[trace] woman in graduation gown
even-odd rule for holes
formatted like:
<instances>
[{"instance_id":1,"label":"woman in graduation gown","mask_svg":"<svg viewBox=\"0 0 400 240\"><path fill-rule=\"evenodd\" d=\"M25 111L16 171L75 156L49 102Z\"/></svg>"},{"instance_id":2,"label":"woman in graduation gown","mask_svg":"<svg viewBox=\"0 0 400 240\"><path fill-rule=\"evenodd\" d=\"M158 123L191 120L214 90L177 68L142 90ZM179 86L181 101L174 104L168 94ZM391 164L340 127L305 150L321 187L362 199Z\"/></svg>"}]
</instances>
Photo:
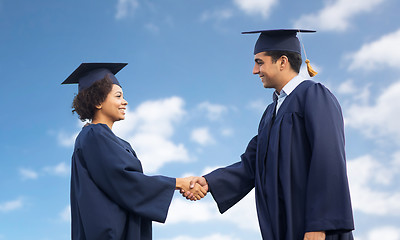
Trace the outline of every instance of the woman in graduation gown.
<instances>
[{"instance_id":1,"label":"woman in graduation gown","mask_svg":"<svg viewBox=\"0 0 400 240\"><path fill-rule=\"evenodd\" d=\"M76 139L72 160L71 177L71 191L72 239L81 240L122 239L143 240L152 239L152 221L165 222L169 206L175 189L189 190L189 178L173 178L162 176L148 176L144 174L140 161L129 143L115 135L112 131L114 122L124 119L127 102L123 97L123 93L119 83L114 75L127 64L103 63L82 63L62 84L79 83L79 92L75 97L73 103L73 112L76 112L81 120L88 120L92 121L83 128ZM197 184L195 200L202 198L206 192Z\"/></svg>"}]
</instances>

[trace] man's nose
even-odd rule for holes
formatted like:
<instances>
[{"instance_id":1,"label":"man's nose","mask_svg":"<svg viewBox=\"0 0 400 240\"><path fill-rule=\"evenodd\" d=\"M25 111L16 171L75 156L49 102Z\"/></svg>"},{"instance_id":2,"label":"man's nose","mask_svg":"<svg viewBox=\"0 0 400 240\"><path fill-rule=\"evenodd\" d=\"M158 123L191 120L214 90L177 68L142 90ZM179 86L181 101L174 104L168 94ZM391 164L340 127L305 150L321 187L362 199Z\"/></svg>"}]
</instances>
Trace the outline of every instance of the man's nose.
<instances>
[{"instance_id":1,"label":"man's nose","mask_svg":"<svg viewBox=\"0 0 400 240\"><path fill-rule=\"evenodd\" d=\"M259 69L260 71L258 64L255 64L253 70L253 74L259 74Z\"/></svg>"}]
</instances>

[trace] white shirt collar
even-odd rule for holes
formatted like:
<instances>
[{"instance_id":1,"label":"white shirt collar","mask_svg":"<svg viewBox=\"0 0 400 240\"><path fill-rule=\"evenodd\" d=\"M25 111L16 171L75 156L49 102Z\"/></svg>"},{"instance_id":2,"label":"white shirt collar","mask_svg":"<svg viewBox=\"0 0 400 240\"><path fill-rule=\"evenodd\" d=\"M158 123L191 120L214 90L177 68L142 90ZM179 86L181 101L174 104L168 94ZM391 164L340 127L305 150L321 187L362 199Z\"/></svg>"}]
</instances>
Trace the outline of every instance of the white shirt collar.
<instances>
[{"instance_id":1,"label":"white shirt collar","mask_svg":"<svg viewBox=\"0 0 400 240\"><path fill-rule=\"evenodd\" d=\"M281 92L282 94L282 91L286 93L286 95L290 95L290 94L298 85L302 83L305 79L303 78L299 75L298 75L292 79L282 88Z\"/></svg>"},{"instance_id":2,"label":"white shirt collar","mask_svg":"<svg viewBox=\"0 0 400 240\"><path fill-rule=\"evenodd\" d=\"M282 89L279 96L275 90L273 96L275 96L278 100L278 98L282 98L288 96L296 87L302 83L305 79L299 75L297 75L288 82Z\"/></svg>"}]
</instances>

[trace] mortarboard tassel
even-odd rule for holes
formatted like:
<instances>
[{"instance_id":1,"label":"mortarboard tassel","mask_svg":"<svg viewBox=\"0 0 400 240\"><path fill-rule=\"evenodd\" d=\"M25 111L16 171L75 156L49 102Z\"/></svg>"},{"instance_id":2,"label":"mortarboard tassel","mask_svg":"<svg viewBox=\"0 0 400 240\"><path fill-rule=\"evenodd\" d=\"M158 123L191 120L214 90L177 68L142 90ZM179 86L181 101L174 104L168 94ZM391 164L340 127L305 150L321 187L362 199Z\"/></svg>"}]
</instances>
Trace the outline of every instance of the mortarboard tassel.
<instances>
[{"instance_id":1,"label":"mortarboard tassel","mask_svg":"<svg viewBox=\"0 0 400 240\"><path fill-rule=\"evenodd\" d=\"M306 59L305 62L307 66L308 74L309 72L310 77L313 77L319 73L317 72L311 67L309 59Z\"/></svg>"},{"instance_id":2,"label":"mortarboard tassel","mask_svg":"<svg viewBox=\"0 0 400 240\"><path fill-rule=\"evenodd\" d=\"M308 74L309 72L310 77L314 77L319 72L317 72L311 67L309 59L307 57L306 51L302 40L301 38L301 34L299 34L300 42L302 46L304 53L306 59L305 62L307 66ZM298 30L299 33L302 33L300 32L302 31Z\"/></svg>"}]
</instances>

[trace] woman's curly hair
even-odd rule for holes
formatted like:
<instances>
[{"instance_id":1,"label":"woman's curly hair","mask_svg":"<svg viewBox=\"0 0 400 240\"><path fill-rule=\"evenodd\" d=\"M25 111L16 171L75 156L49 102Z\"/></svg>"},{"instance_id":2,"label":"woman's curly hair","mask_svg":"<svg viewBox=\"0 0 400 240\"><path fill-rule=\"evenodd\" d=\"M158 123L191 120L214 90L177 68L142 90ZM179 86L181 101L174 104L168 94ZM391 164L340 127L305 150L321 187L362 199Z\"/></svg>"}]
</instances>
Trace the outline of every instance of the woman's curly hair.
<instances>
[{"instance_id":1,"label":"woman's curly hair","mask_svg":"<svg viewBox=\"0 0 400 240\"><path fill-rule=\"evenodd\" d=\"M72 109L73 114L75 112L79 115L79 119L82 121L89 120L93 120L95 114L97 110L96 106L98 106L105 101L107 96L111 90L113 85L112 81L107 74L106 77L101 80L94 82L90 87L79 92L74 98L72 105L73 111Z\"/></svg>"}]
</instances>

